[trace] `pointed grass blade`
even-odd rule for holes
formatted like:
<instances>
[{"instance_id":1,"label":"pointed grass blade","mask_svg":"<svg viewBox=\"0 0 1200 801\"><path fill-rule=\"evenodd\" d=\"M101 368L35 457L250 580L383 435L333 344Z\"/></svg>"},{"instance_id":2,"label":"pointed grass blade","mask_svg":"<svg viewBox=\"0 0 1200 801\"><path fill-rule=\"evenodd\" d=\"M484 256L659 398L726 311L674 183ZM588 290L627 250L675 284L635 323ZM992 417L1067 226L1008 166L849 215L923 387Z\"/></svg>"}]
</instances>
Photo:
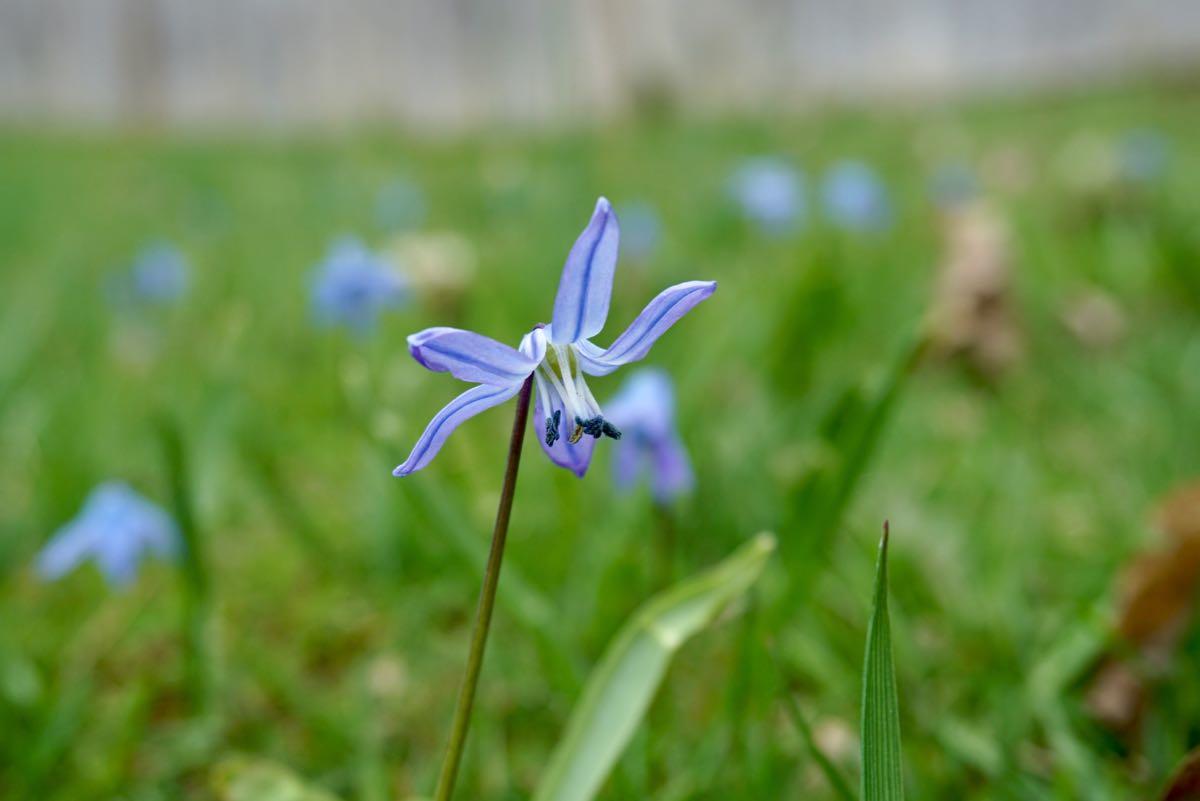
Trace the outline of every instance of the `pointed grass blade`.
<instances>
[{"instance_id":1,"label":"pointed grass blade","mask_svg":"<svg viewBox=\"0 0 1200 801\"><path fill-rule=\"evenodd\" d=\"M887 568L888 526L885 521L877 565L872 616L868 626L864 665L862 708L862 801L903 801L903 783L898 699L891 643L887 598L888 589Z\"/></svg>"}]
</instances>

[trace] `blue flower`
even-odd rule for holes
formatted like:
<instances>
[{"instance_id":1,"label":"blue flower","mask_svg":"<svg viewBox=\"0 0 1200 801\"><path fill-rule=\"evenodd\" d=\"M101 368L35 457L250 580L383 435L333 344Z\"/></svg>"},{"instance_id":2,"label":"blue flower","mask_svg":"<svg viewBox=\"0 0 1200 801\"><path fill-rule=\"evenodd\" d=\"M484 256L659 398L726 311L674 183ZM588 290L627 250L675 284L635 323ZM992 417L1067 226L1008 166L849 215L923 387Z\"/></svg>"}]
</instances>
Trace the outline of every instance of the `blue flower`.
<instances>
[{"instance_id":1,"label":"blue flower","mask_svg":"<svg viewBox=\"0 0 1200 801\"><path fill-rule=\"evenodd\" d=\"M531 374L536 382L536 431L543 449L554 463L583 476L589 466L595 441L603 435L619 440L621 433L603 414L585 380L585 375L602 376L646 356L654 342L685 314L716 291L715 281L687 281L660 292L608 349L597 346L589 340L602 330L607 318L619 246L619 222L608 201L600 197L590 221L569 252L560 279L550 325L539 324L523 338L517 350L474 332L445 327L428 329L408 337L409 351L420 364L435 372L448 372L458 379L478 384L453 400L433 417L406 460L393 473L405 477L429 464L454 429L470 417L514 397Z\"/></svg>"},{"instance_id":2,"label":"blue flower","mask_svg":"<svg viewBox=\"0 0 1200 801\"><path fill-rule=\"evenodd\" d=\"M694 482L690 461L677 432L675 418L675 398L671 381L665 372L650 367L636 370L626 381L618 393L606 404L607 418L622 430L623 436L616 449L614 460L615 479L618 486L628 489L646 474L654 497L662 505L691 490Z\"/></svg>"},{"instance_id":3,"label":"blue flower","mask_svg":"<svg viewBox=\"0 0 1200 801\"><path fill-rule=\"evenodd\" d=\"M867 165L858 161L844 160L836 164L826 173L822 188L822 197L825 213L835 225L852 230L877 230L887 226L891 219L891 211L886 189L874 171Z\"/></svg>"},{"instance_id":4,"label":"blue flower","mask_svg":"<svg viewBox=\"0 0 1200 801\"><path fill-rule=\"evenodd\" d=\"M417 228L424 222L427 214L427 202L425 193L417 183L405 178L396 178L384 186L378 193L375 209L376 220L380 228L393 231Z\"/></svg>"},{"instance_id":5,"label":"blue flower","mask_svg":"<svg viewBox=\"0 0 1200 801\"><path fill-rule=\"evenodd\" d=\"M323 262L317 266L312 286L312 304L317 320L325 325L342 325L363 334L373 327L380 312L400 305L407 297L407 282L386 263L355 239L347 238L334 243Z\"/></svg>"},{"instance_id":6,"label":"blue flower","mask_svg":"<svg viewBox=\"0 0 1200 801\"><path fill-rule=\"evenodd\" d=\"M961 207L970 201L978 194L979 188L977 177L969 166L961 162L947 162L938 166L930 179L929 190L935 203L942 209L953 209Z\"/></svg>"},{"instance_id":7,"label":"blue flower","mask_svg":"<svg viewBox=\"0 0 1200 801\"><path fill-rule=\"evenodd\" d=\"M799 225L805 212L804 184L802 174L782 159L774 157L757 157L743 162L733 175L730 184L730 193L741 208L744 216L769 234L778 235L792 231Z\"/></svg>"},{"instance_id":8,"label":"blue flower","mask_svg":"<svg viewBox=\"0 0 1200 801\"><path fill-rule=\"evenodd\" d=\"M151 304L167 304L178 300L186 294L190 284L190 270L187 260L178 249L166 242L155 242L143 248L132 263L127 279L128 290L135 300Z\"/></svg>"},{"instance_id":9,"label":"blue flower","mask_svg":"<svg viewBox=\"0 0 1200 801\"><path fill-rule=\"evenodd\" d=\"M1149 129L1141 129L1128 132L1121 140L1118 146L1118 163L1122 174L1126 179L1137 182L1150 182L1159 178L1165 170L1170 158L1170 145L1167 139L1159 132Z\"/></svg>"},{"instance_id":10,"label":"blue flower","mask_svg":"<svg viewBox=\"0 0 1200 801\"><path fill-rule=\"evenodd\" d=\"M654 207L645 201L634 201L623 206L621 213L622 240L621 245L622 254L639 261L644 261L652 256L661 239L662 233L662 225L660 217Z\"/></svg>"},{"instance_id":11,"label":"blue flower","mask_svg":"<svg viewBox=\"0 0 1200 801\"><path fill-rule=\"evenodd\" d=\"M76 517L58 530L37 556L36 570L44 580L55 580L71 571L88 558L93 558L111 585L124 587L135 578L141 561L149 554L172 560L180 549L180 536L176 525L164 510L144 498L123 482L106 482L95 488Z\"/></svg>"}]
</instances>

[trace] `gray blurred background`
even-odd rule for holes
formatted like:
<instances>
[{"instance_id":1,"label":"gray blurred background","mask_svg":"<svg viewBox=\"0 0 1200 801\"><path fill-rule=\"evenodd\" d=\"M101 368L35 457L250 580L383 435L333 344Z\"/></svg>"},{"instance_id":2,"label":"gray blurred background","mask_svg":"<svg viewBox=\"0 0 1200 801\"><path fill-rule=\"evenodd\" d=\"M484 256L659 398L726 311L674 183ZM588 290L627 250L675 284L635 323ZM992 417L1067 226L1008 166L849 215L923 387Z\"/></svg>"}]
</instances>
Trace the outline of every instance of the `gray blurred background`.
<instances>
[{"instance_id":1,"label":"gray blurred background","mask_svg":"<svg viewBox=\"0 0 1200 801\"><path fill-rule=\"evenodd\" d=\"M830 96L868 98L1070 83L1137 70L1155 70L1195 61L1200 50L1200 1L1189 0L711 0L0 0L0 114L9 119L86 123L118 121L189 126L318 124L387 120L442 129L472 127L495 120L525 123L586 119L668 102L690 109L796 108Z\"/></svg>"}]
</instances>

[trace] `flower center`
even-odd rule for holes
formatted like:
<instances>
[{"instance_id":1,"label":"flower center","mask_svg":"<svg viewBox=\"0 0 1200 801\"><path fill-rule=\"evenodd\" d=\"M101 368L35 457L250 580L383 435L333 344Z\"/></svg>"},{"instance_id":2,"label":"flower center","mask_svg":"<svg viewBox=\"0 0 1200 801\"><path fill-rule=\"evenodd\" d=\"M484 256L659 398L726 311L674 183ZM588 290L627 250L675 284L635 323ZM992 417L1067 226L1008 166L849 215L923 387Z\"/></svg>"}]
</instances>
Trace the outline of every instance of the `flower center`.
<instances>
[{"instance_id":1,"label":"flower center","mask_svg":"<svg viewBox=\"0 0 1200 801\"><path fill-rule=\"evenodd\" d=\"M550 447L561 437L560 428L564 411L571 426L568 442L575 444L586 434L598 438L603 435L620 440L621 432L603 417L600 407L586 383L575 346L549 343L545 357L535 372L539 395L543 400L543 408L549 415L545 421L545 443Z\"/></svg>"}]
</instances>

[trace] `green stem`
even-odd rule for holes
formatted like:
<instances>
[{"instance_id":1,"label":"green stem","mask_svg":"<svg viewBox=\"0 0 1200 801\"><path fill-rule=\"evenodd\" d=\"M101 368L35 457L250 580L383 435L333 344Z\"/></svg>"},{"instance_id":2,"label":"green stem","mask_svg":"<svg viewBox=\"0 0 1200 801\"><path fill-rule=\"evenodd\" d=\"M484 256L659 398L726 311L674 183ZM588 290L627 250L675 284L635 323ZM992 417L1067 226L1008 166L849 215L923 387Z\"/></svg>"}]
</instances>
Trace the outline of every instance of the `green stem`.
<instances>
[{"instance_id":1,"label":"green stem","mask_svg":"<svg viewBox=\"0 0 1200 801\"><path fill-rule=\"evenodd\" d=\"M434 801L448 801L452 796L470 723L470 719L494 606L526 427L532 387L532 374L525 382L519 394L509 450L506 470L489 554L467 661L466 671L457 701L447 753L441 769Z\"/></svg>"},{"instance_id":2,"label":"green stem","mask_svg":"<svg viewBox=\"0 0 1200 801\"><path fill-rule=\"evenodd\" d=\"M214 612L211 594L211 583L201 537L196 522L190 488L184 441L176 425L167 417L159 422L171 492L174 514L183 542L181 565L183 600L182 636L186 661L186 679L194 710L200 718L206 717L212 712L216 668L213 644Z\"/></svg>"}]
</instances>

